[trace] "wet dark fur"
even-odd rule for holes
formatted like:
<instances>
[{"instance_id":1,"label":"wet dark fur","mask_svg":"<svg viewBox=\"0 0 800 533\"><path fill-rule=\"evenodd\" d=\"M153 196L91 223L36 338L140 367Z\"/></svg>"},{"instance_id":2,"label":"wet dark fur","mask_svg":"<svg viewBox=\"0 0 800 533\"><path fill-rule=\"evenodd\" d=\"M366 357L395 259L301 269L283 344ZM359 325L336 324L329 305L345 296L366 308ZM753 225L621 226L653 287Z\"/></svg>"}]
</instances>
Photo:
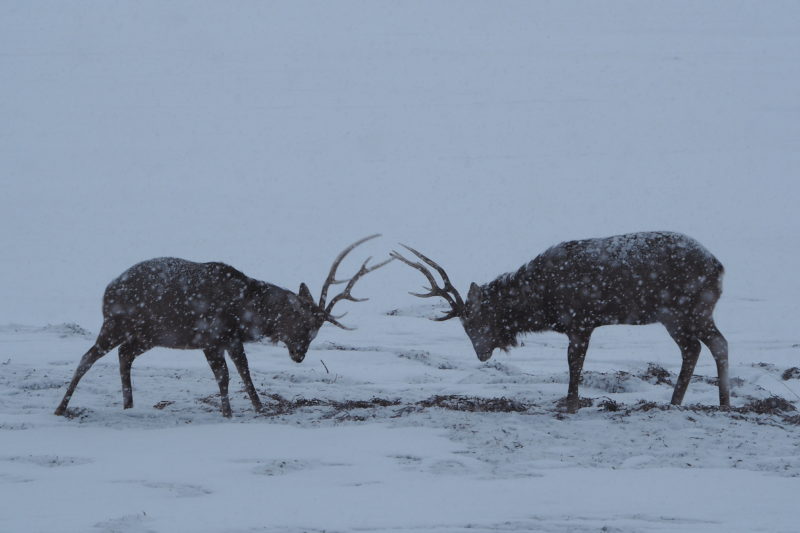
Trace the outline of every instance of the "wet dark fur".
<instances>
[{"instance_id":1,"label":"wet dark fur","mask_svg":"<svg viewBox=\"0 0 800 533\"><path fill-rule=\"evenodd\" d=\"M516 337L522 333L550 330L565 333L578 329L592 329L603 325L620 324L640 325L658 322L705 318L720 296L723 265L693 239L677 233L639 233L636 241L642 246L640 254L627 253L623 258L608 247L609 239L595 239L565 242L552 247L513 273L501 276L482 287L483 303L497 310L493 317L495 329L499 331L500 349L516 345Z\"/></svg>"},{"instance_id":2,"label":"wet dark fur","mask_svg":"<svg viewBox=\"0 0 800 533\"><path fill-rule=\"evenodd\" d=\"M698 242L685 235L668 232L645 232L605 238L564 242L549 249L513 273L504 275L480 287L473 284L465 305L464 325L481 360L489 359L494 348L507 349L517 344L517 337L524 333L550 330L567 334L570 339L570 363L571 377L570 396L572 400L571 409L577 408L577 383L591 332L597 327L605 325L662 323L681 348L685 360L672 402L680 403L700 350L699 340L711 348L725 383L720 385L721 405L727 405L727 345L714 324L712 316L714 307L721 294L721 283L724 270L720 262Z\"/></svg>"},{"instance_id":3,"label":"wet dark fur","mask_svg":"<svg viewBox=\"0 0 800 533\"><path fill-rule=\"evenodd\" d=\"M251 278L225 263L197 263L175 258L160 258L137 264L110 283L105 292L103 302L103 318L116 331L111 334L113 338L144 345L186 349L203 349L214 346L250 342L266 338L275 343L298 337L297 324L289 320L299 314L301 302L295 293L272 284ZM313 318L313 308L306 311L307 318ZM321 326L322 315L317 318Z\"/></svg>"},{"instance_id":4,"label":"wet dark fur","mask_svg":"<svg viewBox=\"0 0 800 533\"><path fill-rule=\"evenodd\" d=\"M130 370L134 358L153 347L203 349L220 387L223 414L231 416L227 395L228 372L223 354L227 351L238 371L255 408L260 410L261 404L250 377L243 343L267 338L273 342L284 341L294 361L302 361L309 345L324 321L325 315L315 304L307 287L303 284L298 294L268 283L250 278L231 266L221 263L197 263L175 258L157 258L133 266L108 285L103 298L104 322L95 344L83 357L56 414L63 414L79 380L96 360L118 346L125 409L133 406Z\"/></svg>"}]
</instances>

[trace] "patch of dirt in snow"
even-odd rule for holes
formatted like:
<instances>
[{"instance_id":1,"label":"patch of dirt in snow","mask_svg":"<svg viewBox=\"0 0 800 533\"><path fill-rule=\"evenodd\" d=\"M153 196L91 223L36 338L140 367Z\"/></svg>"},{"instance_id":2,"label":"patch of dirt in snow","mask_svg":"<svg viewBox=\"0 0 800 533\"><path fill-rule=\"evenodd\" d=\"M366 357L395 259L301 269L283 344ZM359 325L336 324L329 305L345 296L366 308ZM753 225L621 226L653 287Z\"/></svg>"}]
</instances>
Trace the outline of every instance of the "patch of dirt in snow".
<instances>
[{"instance_id":1,"label":"patch of dirt in snow","mask_svg":"<svg viewBox=\"0 0 800 533\"><path fill-rule=\"evenodd\" d=\"M50 334L62 338L76 337L86 339L95 339L93 334L76 323L62 323L60 324L50 324L43 326L34 326L15 324L10 324L0 325L0 334Z\"/></svg>"},{"instance_id":2,"label":"patch of dirt in snow","mask_svg":"<svg viewBox=\"0 0 800 533\"><path fill-rule=\"evenodd\" d=\"M654 385L662 384L673 385L673 375L661 366L654 363L648 363L648 366L646 370L638 375L640 379Z\"/></svg>"},{"instance_id":3,"label":"patch of dirt in snow","mask_svg":"<svg viewBox=\"0 0 800 533\"><path fill-rule=\"evenodd\" d=\"M200 485L175 482L158 481L134 479L135 480L122 480L114 481L114 483L130 484L139 485L147 488L160 490L172 496L180 498L195 497L208 495L214 492Z\"/></svg>"},{"instance_id":4,"label":"patch of dirt in snow","mask_svg":"<svg viewBox=\"0 0 800 533\"><path fill-rule=\"evenodd\" d=\"M96 523L94 527L100 531L106 533L155 533L157 530L146 527L148 522L152 523L154 521L144 512L139 513L130 514L107 520Z\"/></svg>"},{"instance_id":5,"label":"patch of dirt in snow","mask_svg":"<svg viewBox=\"0 0 800 533\"><path fill-rule=\"evenodd\" d=\"M319 343L315 348L321 350L350 351L364 351L368 352L379 351L383 351L383 348L372 346L359 346L349 345L328 341Z\"/></svg>"},{"instance_id":6,"label":"patch of dirt in snow","mask_svg":"<svg viewBox=\"0 0 800 533\"><path fill-rule=\"evenodd\" d=\"M271 380L294 384L329 382L334 379L341 385L350 385L354 386L360 384L354 380L338 375L332 375L328 373L308 373L290 371L276 372L272 373Z\"/></svg>"},{"instance_id":7,"label":"patch of dirt in snow","mask_svg":"<svg viewBox=\"0 0 800 533\"><path fill-rule=\"evenodd\" d=\"M389 457L394 460L399 464L405 466L417 466L423 462L423 458L419 456L409 455L390 455Z\"/></svg>"},{"instance_id":8,"label":"patch of dirt in snow","mask_svg":"<svg viewBox=\"0 0 800 533\"><path fill-rule=\"evenodd\" d=\"M315 460L287 459L276 459L272 460L260 460L252 461L258 465L253 469L253 473L258 475L273 476L280 476L311 469L315 469L327 467L341 467L350 466L346 463L338 463Z\"/></svg>"},{"instance_id":9,"label":"patch of dirt in snow","mask_svg":"<svg viewBox=\"0 0 800 533\"><path fill-rule=\"evenodd\" d=\"M31 429L33 426L30 424L24 422L12 423L6 422L2 422L0 425L0 431L10 430L11 431L15 431Z\"/></svg>"},{"instance_id":10,"label":"patch of dirt in snow","mask_svg":"<svg viewBox=\"0 0 800 533\"><path fill-rule=\"evenodd\" d=\"M471 412L524 412L532 408L533 404L526 404L506 397L494 398L472 397L457 395L437 395L415 402L404 402L396 398L392 399L373 397L368 400L353 400L339 401L315 398L301 398L290 400L277 394L268 395L273 401L265 404L261 414L267 416L277 416L290 415L302 410L316 410L322 419L361 421L388 416L395 418L426 409L436 408L454 411ZM389 410L385 416L386 408L398 408Z\"/></svg>"},{"instance_id":11,"label":"patch of dirt in snow","mask_svg":"<svg viewBox=\"0 0 800 533\"><path fill-rule=\"evenodd\" d=\"M452 370L458 368L447 360L445 358L433 356L429 352L420 350L407 350L405 351L396 351L397 356L401 358L422 363L427 366L433 367L440 370Z\"/></svg>"},{"instance_id":12,"label":"patch of dirt in snow","mask_svg":"<svg viewBox=\"0 0 800 533\"><path fill-rule=\"evenodd\" d=\"M736 412L778 415L783 415L783 413L797 410L795 406L786 399L776 396L772 396L764 399L753 399L740 408L733 408Z\"/></svg>"},{"instance_id":13,"label":"patch of dirt in snow","mask_svg":"<svg viewBox=\"0 0 800 533\"><path fill-rule=\"evenodd\" d=\"M608 398L599 403L601 410L610 412L623 411L627 414L637 411L646 412L652 410L679 410L709 413L714 412L728 413L735 418L738 415L775 415L782 418L785 423L796 424L797 416L785 414L791 412L796 412L797 408L786 399L776 396L772 396L762 399L753 398L742 406L724 408L717 406L699 405L677 406L647 401L641 401L633 406L626 406ZM755 423L764 423L760 418L750 417L749 420Z\"/></svg>"},{"instance_id":14,"label":"patch of dirt in snow","mask_svg":"<svg viewBox=\"0 0 800 533\"><path fill-rule=\"evenodd\" d=\"M455 411L478 412L524 412L533 406L503 397L497 398L487 398L467 397L456 395L451 395L445 396L437 395L416 403L416 405L423 408L436 407Z\"/></svg>"},{"instance_id":15,"label":"patch of dirt in snow","mask_svg":"<svg viewBox=\"0 0 800 533\"><path fill-rule=\"evenodd\" d=\"M368 400L352 400L338 401L329 399L307 398L288 399L276 393L268 395L273 401L265 403L260 414L270 417L290 415L301 410L307 411L310 409L319 413L321 419L329 419L357 421L362 421L376 416L374 411L379 408L400 405L400 400L374 397Z\"/></svg>"},{"instance_id":16,"label":"patch of dirt in snow","mask_svg":"<svg viewBox=\"0 0 800 533\"><path fill-rule=\"evenodd\" d=\"M786 381L793 379L800 379L800 368L796 367L791 367L784 371L782 375L782 379Z\"/></svg>"},{"instance_id":17,"label":"patch of dirt in snow","mask_svg":"<svg viewBox=\"0 0 800 533\"><path fill-rule=\"evenodd\" d=\"M5 461L12 462L31 464L43 467L51 468L56 467L81 465L93 462L92 458L82 457L59 456L53 455L28 455L26 456L11 456L0 458Z\"/></svg>"}]
</instances>

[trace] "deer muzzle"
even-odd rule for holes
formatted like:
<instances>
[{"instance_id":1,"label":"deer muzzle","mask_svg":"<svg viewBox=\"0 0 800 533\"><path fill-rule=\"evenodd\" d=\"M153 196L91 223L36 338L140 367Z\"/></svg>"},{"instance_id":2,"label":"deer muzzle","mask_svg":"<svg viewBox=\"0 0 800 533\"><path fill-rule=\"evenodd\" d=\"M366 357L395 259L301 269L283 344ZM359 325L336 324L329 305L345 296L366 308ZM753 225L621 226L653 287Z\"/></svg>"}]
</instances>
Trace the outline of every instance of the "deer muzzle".
<instances>
[{"instance_id":1,"label":"deer muzzle","mask_svg":"<svg viewBox=\"0 0 800 533\"><path fill-rule=\"evenodd\" d=\"M297 363L301 363L304 359L306 355L305 351L302 352L296 351L289 349L289 354L292 360Z\"/></svg>"},{"instance_id":2,"label":"deer muzzle","mask_svg":"<svg viewBox=\"0 0 800 533\"><path fill-rule=\"evenodd\" d=\"M493 352L493 349L489 349L488 351L477 351L476 349L476 353L478 358L481 362L485 362L489 360L492 356Z\"/></svg>"}]
</instances>

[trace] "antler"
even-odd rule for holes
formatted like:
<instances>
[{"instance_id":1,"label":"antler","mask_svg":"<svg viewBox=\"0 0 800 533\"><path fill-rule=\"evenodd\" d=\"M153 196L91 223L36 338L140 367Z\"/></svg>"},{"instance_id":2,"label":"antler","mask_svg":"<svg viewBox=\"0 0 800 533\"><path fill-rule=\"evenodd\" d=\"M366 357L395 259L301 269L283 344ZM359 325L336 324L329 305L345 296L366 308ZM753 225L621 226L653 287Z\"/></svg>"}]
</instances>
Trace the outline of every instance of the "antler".
<instances>
[{"instance_id":1,"label":"antler","mask_svg":"<svg viewBox=\"0 0 800 533\"><path fill-rule=\"evenodd\" d=\"M355 302L367 301L367 298L356 298L352 296L351 291L359 279L365 275L385 265L394 259L392 258L372 266L367 266L372 257L367 258L353 277L348 280L335 280L336 271L341 262L348 253L361 244L369 240L379 237L381 234L375 234L359 240L344 249L336 258L333 263L328 276L325 281L322 289L319 304L319 308L324 310L325 320L343 329L350 330L354 329L345 326L338 322L336 318L340 318L345 315L334 317L331 313L333 308L340 300L347 300ZM327 293L331 284L347 283L344 291L331 299L330 303L326 306Z\"/></svg>"},{"instance_id":2,"label":"antler","mask_svg":"<svg viewBox=\"0 0 800 533\"><path fill-rule=\"evenodd\" d=\"M464 306L463 300L458 292L452 284L444 269L431 259L414 249L406 245L400 244L405 248L421 259L427 264L437 270L441 277L444 283L444 287L439 287L434 276L425 266L418 262L413 262L407 259L397 252L393 250L390 254L391 257L399 260L421 272L427 279L431 286L428 293L416 293L410 292L412 295L423 298L428 298L438 296L443 298L451 305L451 311L442 316L432 319L438 321L444 321L453 318L463 316Z\"/></svg>"}]
</instances>

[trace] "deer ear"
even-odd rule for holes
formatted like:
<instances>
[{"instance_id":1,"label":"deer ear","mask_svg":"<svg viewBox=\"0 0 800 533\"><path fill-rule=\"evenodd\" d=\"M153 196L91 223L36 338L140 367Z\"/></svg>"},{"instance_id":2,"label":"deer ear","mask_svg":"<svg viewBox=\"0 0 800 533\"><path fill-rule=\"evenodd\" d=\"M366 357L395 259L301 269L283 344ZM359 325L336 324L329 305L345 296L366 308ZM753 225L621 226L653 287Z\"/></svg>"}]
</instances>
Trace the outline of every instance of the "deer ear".
<instances>
[{"instance_id":1,"label":"deer ear","mask_svg":"<svg viewBox=\"0 0 800 533\"><path fill-rule=\"evenodd\" d=\"M479 302L481 298L481 288L477 284L473 282L470 286L468 294L468 300L475 303Z\"/></svg>"},{"instance_id":2,"label":"deer ear","mask_svg":"<svg viewBox=\"0 0 800 533\"><path fill-rule=\"evenodd\" d=\"M309 301L313 303L313 297L308 287L305 283L301 283L298 294L300 298Z\"/></svg>"}]
</instances>

